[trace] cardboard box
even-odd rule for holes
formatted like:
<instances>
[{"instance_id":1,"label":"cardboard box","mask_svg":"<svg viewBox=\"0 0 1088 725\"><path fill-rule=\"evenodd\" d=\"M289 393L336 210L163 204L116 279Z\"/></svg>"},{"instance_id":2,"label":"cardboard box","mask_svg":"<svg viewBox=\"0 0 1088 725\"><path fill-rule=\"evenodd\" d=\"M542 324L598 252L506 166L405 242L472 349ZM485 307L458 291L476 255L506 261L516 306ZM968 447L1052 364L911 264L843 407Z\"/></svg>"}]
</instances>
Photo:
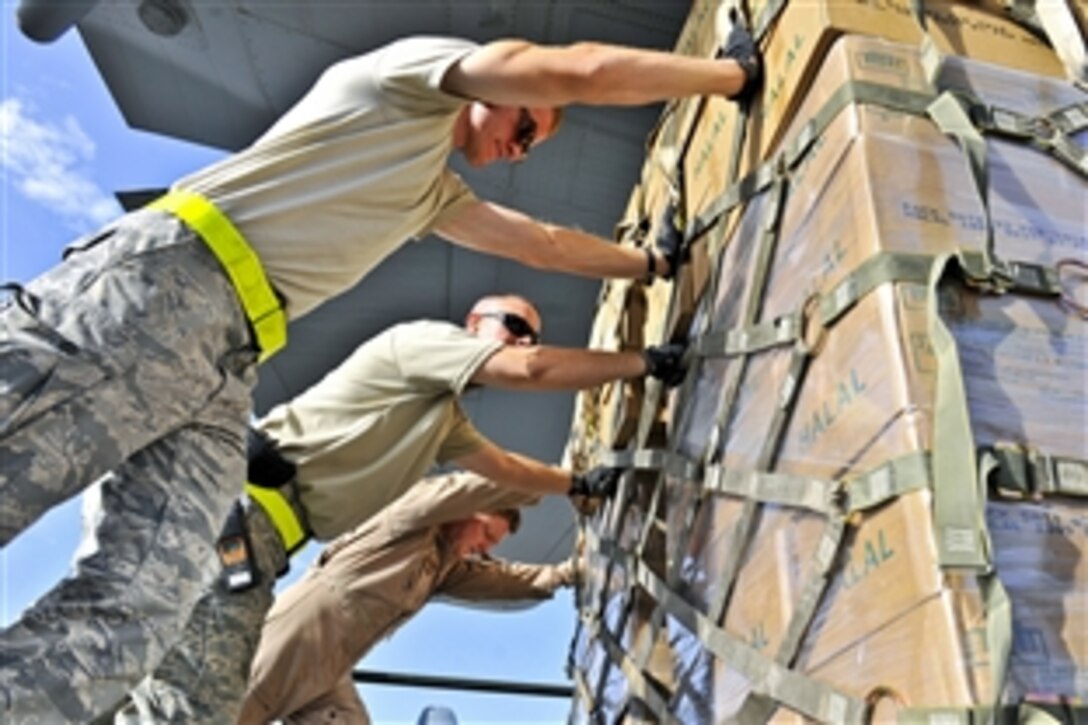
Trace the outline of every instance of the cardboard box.
<instances>
[{"instance_id":1,"label":"cardboard box","mask_svg":"<svg viewBox=\"0 0 1088 725\"><path fill-rule=\"evenodd\" d=\"M788 3L769 34L763 49L768 72L761 100L764 120L761 125L761 147L765 151L774 148L817 74L821 73L826 50L841 36L851 34L877 36L885 39L918 47L922 37L907 0L864 0L849 3L836 0L820 0ZM985 5L975 3L930 1L925 6L930 35L942 53L1001 65L1038 75L1064 78L1064 69L1052 50L1029 31ZM756 15L767 2L753 3L752 12Z\"/></svg>"},{"instance_id":2,"label":"cardboard box","mask_svg":"<svg viewBox=\"0 0 1088 725\"><path fill-rule=\"evenodd\" d=\"M955 619L951 592L945 591L922 602L884 627L871 633L848 650L814 668L805 671L818 680L855 696L863 697L880 688L890 688L909 706L968 706L976 703L971 687L970 662L961 640L960 624Z\"/></svg>"},{"instance_id":3,"label":"cardboard box","mask_svg":"<svg viewBox=\"0 0 1088 725\"><path fill-rule=\"evenodd\" d=\"M930 92L919 58L913 21L897 3L847 3L823 0L819 2L790 3L769 37L766 60L768 71L762 106L757 106L740 150L740 178L770 156L826 103L827 99L847 80L869 81L908 91ZM933 26L951 28L955 17L968 29L959 36L959 55L986 62L965 62L960 57L948 57L940 86L968 89L1001 106L1035 114L1080 100L1074 88L1062 81L1063 71L1051 49L1011 22L969 4L925 4L950 24ZM692 219L734 182L728 173L738 117L735 104L717 97L707 103L684 161L687 213ZM881 17L885 17L879 31L866 31L861 24Z\"/></svg>"},{"instance_id":4,"label":"cardboard box","mask_svg":"<svg viewBox=\"0 0 1088 725\"><path fill-rule=\"evenodd\" d=\"M932 254L983 247L982 207L959 149L922 118L857 106L840 113L794 180L786 205L759 321L797 312L810 295L826 295L865 260L882 251ZM935 363L929 350L924 288L917 285L886 285L864 299L829 331L825 349L813 360L780 456L782 470L828 476L866 468L929 444L931 391ZM979 442L1029 441L1053 453L1087 458L1083 431L1088 429L1085 385L1067 385L1070 372L1088 382L1084 363L1087 327L1052 301L1013 295L990 298L951 289L943 293L944 315L961 348L970 406ZM1062 164L1034 149L1002 141L992 141L990 200L997 253L1001 258L1050 264L1088 251L1084 212L1088 204L1088 186ZM725 441L727 462L750 467L758 460L789 362L788 348L758 354L748 364ZM739 326L754 277L753 267L767 200L765 193L748 206L722 259L714 325L719 331ZM1057 106L1072 101L1068 85L1045 80L1029 83L1007 70L965 62L960 76L985 98L1016 109L1036 101ZM741 372L738 361L718 359L704 363L692 403L682 423L684 453L700 456L719 411L722 390ZM863 59L874 66L911 68L914 50L870 39L845 38L832 53L844 74Z\"/></svg>"},{"instance_id":5,"label":"cardboard box","mask_svg":"<svg viewBox=\"0 0 1088 725\"><path fill-rule=\"evenodd\" d=\"M898 706L965 706L989 701L994 685L985 636L986 616L975 578L943 572L936 563L930 491L916 491L863 514L848 533L826 591L800 649L796 665L811 676L860 697L887 687L876 717L893 717ZM938 253L983 246L982 207L962 154L929 120L874 107L850 107L841 112L792 178L759 322L794 312L812 295L826 295L863 261L883 251ZM864 297L830 330L820 353L812 358L772 469L832 479L867 471L903 454L942 445L933 439L933 392L936 363L930 348L925 285L890 282ZM940 315L957 342L975 443L1028 442L1051 454L1088 460L1088 324L1050 299L987 295L947 282L940 289ZM1088 698L1088 510L1082 501L1049 500L1038 503L990 501L986 510L996 569L1012 601L1013 638L1005 700L1028 696ZM882 34L916 32L904 3L863 1L790 3L771 34L770 45L796 43L792 65L780 59L768 93L787 86L801 91L771 98L767 120L749 144L749 164L770 148L766 131L788 136L847 80L866 80L908 89L923 87L916 48L849 34L833 45L817 78L822 43L883 13ZM999 257L1048 264L1088 252L1088 184L1052 158L1027 146L990 138L990 206ZM726 631L771 657L778 650L808 578L824 525L823 517L784 507L762 506L723 623ZM722 463L749 470L760 460L790 361L789 347L759 353L748 361L713 359L703 362L687 405L672 416L683 454L700 460L706 452L725 389L737 385L738 396L722 436ZM683 482L669 479L666 562L683 573L680 592L704 613L723 589L722 572L743 503L734 497L709 496L691 519L697 496ZM742 706L750 688L743 676L707 653L693 633L668 618L674 713L683 722L725 722ZM1062 81L971 61L950 61L945 80L1001 107L1035 115L1083 99L1081 94ZM1001 60L1060 77L1058 61L982 7L926 3L937 12L939 30L969 53L1006 55ZM735 329L744 318L768 196L763 194L738 213L722 258L716 297L706 306L717 330ZM690 214L724 189L729 108L706 104L685 162ZM709 42L707 31L689 23L682 41L691 50ZM651 291L647 318L666 331L661 298ZM803 717L781 708L774 721L801 722ZM670 657L661 650L654 661L658 677ZM637 617L626 634L628 639L647 629ZM641 513L636 509L625 535L631 537ZM804 94L809 72L817 82Z\"/></svg>"}]
</instances>

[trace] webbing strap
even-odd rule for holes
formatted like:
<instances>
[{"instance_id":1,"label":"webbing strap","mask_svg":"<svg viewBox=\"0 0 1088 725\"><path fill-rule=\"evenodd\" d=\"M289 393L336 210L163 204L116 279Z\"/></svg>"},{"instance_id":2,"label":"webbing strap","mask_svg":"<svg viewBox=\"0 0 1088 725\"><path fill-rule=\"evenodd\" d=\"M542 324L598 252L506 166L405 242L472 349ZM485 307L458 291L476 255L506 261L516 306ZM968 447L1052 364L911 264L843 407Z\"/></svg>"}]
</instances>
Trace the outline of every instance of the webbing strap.
<instances>
[{"instance_id":1,"label":"webbing strap","mask_svg":"<svg viewBox=\"0 0 1088 725\"><path fill-rule=\"evenodd\" d=\"M1074 103L1049 113L1033 117L1008 109L986 104L974 98L969 107L972 119L979 129L985 132L1010 139L1025 142L1050 154L1082 176L1088 176L1088 151L1071 138L1088 127L1088 102Z\"/></svg>"},{"instance_id":2,"label":"webbing strap","mask_svg":"<svg viewBox=\"0 0 1088 725\"><path fill-rule=\"evenodd\" d=\"M753 24L752 30L752 34L757 43L763 39L770 27L778 17L787 4L787 0L769 0L761 9Z\"/></svg>"},{"instance_id":3,"label":"webbing strap","mask_svg":"<svg viewBox=\"0 0 1088 725\"><path fill-rule=\"evenodd\" d=\"M769 187L782 172L793 168L808 154L817 140L841 111L850 105L859 104L875 105L915 115L923 115L933 99L933 94L906 90L869 81L853 81L842 84L794 136L782 145L780 152L743 178L731 185L688 225L685 238L690 242L705 234L717 220L736 206L749 200Z\"/></svg>"},{"instance_id":4,"label":"webbing strap","mask_svg":"<svg viewBox=\"0 0 1088 725\"><path fill-rule=\"evenodd\" d=\"M768 696L797 711L823 722L846 723L862 723L865 709L863 702L832 687L825 685L780 665L754 648L717 626L707 617L673 591L647 567L643 565L627 551L608 541L594 540L594 545L623 563L647 593L657 600L667 613L693 633L709 651L747 679L756 693Z\"/></svg>"},{"instance_id":5,"label":"webbing strap","mask_svg":"<svg viewBox=\"0 0 1088 725\"><path fill-rule=\"evenodd\" d=\"M918 451L897 458L869 472L860 475L848 481L844 487L845 499L844 510L849 513L868 510L907 493L933 487L933 481L931 463L931 454L927 451Z\"/></svg>"},{"instance_id":6,"label":"webbing strap","mask_svg":"<svg viewBox=\"0 0 1088 725\"><path fill-rule=\"evenodd\" d=\"M814 617L830 578L833 566L837 559L843 542L846 529L846 518L840 513L836 513L828 519L815 553L814 567L807 580L792 614L775 657L776 662L787 667L792 665L800 648L802 640Z\"/></svg>"},{"instance_id":7,"label":"webbing strap","mask_svg":"<svg viewBox=\"0 0 1088 725\"><path fill-rule=\"evenodd\" d=\"M825 326L830 326L837 321L860 300L880 286L889 282L901 282L922 284L928 282L933 262L933 255L889 252L881 252L869 257L850 273L819 301L819 318Z\"/></svg>"},{"instance_id":8,"label":"webbing strap","mask_svg":"<svg viewBox=\"0 0 1088 725\"><path fill-rule=\"evenodd\" d=\"M867 510L907 493L931 487L930 454L926 451L916 451L891 460L872 470L844 479L832 480L783 473L731 468L718 464L707 466L702 481L702 490L709 494L722 494L751 499L762 503L799 508L825 515L841 510L850 513ZM1065 464L1070 478L1069 489L1088 480L1088 463L1054 458L1054 466ZM639 452L645 461L665 461L669 454L665 451L646 449Z\"/></svg>"},{"instance_id":9,"label":"webbing strap","mask_svg":"<svg viewBox=\"0 0 1088 725\"><path fill-rule=\"evenodd\" d=\"M679 725L679 721L668 711L668 703L655 686L649 683L643 673L635 664L627 653L606 628L600 626L595 619L589 628L604 647L610 659L619 666L626 678L632 694L639 699L658 719L658 723L675 723Z\"/></svg>"},{"instance_id":10,"label":"webbing strap","mask_svg":"<svg viewBox=\"0 0 1088 725\"><path fill-rule=\"evenodd\" d=\"M818 513L827 513L834 507L840 484L822 479L781 473L732 468L715 464L707 467L703 481L704 490L711 493L740 497L774 505L780 505L801 508Z\"/></svg>"},{"instance_id":11,"label":"webbing strap","mask_svg":"<svg viewBox=\"0 0 1088 725\"><path fill-rule=\"evenodd\" d=\"M984 493L978 479L973 453L973 444L962 373L955 340L938 314L938 286L953 257L945 254L934 261L927 296L927 312L930 338L937 364L935 385L934 416L934 440L939 442L931 454L934 477L934 496L933 511L939 563L943 567L972 569L977 573L988 573L991 568L983 509Z\"/></svg>"},{"instance_id":12,"label":"webbing strap","mask_svg":"<svg viewBox=\"0 0 1088 725\"><path fill-rule=\"evenodd\" d=\"M248 482L244 486L247 495L260 506L273 524L283 543L286 553L290 556L309 540L309 535L306 528L297 516L291 503L280 489L261 487Z\"/></svg>"},{"instance_id":13,"label":"webbing strap","mask_svg":"<svg viewBox=\"0 0 1088 725\"><path fill-rule=\"evenodd\" d=\"M1033 447L1006 443L999 443L980 451L980 468L988 473L988 480L1000 495L1021 498L1057 495L1080 497L1088 497L1088 461L1049 455Z\"/></svg>"},{"instance_id":14,"label":"webbing strap","mask_svg":"<svg viewBox=\"0 0 1088 725\"><path fill-rule=\"evenodd\" d=\"M977 195L982 205L985 225L985 252L992 257L994 252L994 240L989 198L989 173L987 157L987 144L965 108L965 103L956 95L947 91L940 94L928 108L927 113L942 132L954 139L966 156Z\"/></svg>"},{"instance_id":15,"label":"webbing strap","mask_svg":"<svg viewBox=\"0 0 1088 725\"><path fill-rule=\"evenodd\" d=\"M796 398L810 359L810 352L799 344L794 349L790 364L777 400L773 416L755 467L758 471L768 471L772 469L780 447L782 436L792 412ZM754 530L758 503L751 499L745 499L738 520L733 529L729 547L726 551L719 579L719 586L714 599L709 606L709 615L712 621L720 623L730 600L745 555Z\"/></svg>"},{"instance_id":16,"label":"webbing strap","mask_svg":"<svg viewBox=\"0 0 1088 725\"><path fill-rule=\"evenodd\" d=\"M932 87L936 87L936 82L940 72L943 58L930 33L924 7L924 0L911 0L910 5L915 20L921 31L922 39L920 44L921 64L926 76L927 81Z\"/></svg>"},{"instance_id":17,"label":"webbing strap","mask_svg":"<svg viewBox=\"0 0 1088 725\"><path fill-rule=\"evenodd\" d=\"M255 335L262 362L284 346L287 340L287 323L286 316L278 298L267 278L259 258L231 221L208 200L199 194L183 190L174 190L150 203L147 207L173 213L197 233L217 258L230 279Z\"/></svg>"},{"instance_id":18,"label":"webbing strap","mask_svg":"<svg viewBox=\"0 0 1088 725\"><path fill-rule=\"evenodd\" d=\"M706 358L745 355L797 342L802 330L802 317L800 313L795 313L749 327L711 332L701 336L693 343L692 350L696 355Z\"/></svg>"},{"instance_id":19,"label":"webbing strap","mask_svg":"<svg viewBox=\"0 0 1088 725\"><path fill-rule=\"evenodd\" d=\"M608 451L601 456L602 465L636 470L651 471L661 471L673 476L686 479L698 478L699 472L699 463L688 459L678 452L658 449L641 449L632 451Z\"/></svg>"},{"instance_id":20,"label":"webbing strap","mask_svg":"<svg viewBox=\"0 0 1088 725\"><path fill-rule=\"evenodd\" d=\"M935 255L884 251L870 256L846 276L818 301L818 320L825 327L830 327L863 298L882 285L891 282L923 284L929 281ZM701 336L692 345L693 354L703 357L731 357L759 352L797 342L803 333L805 314L800 310L769 321L749 326L711 332ZM1019 261L996 261L988 264L983 253L964 249L957 254L960 267L967 273L969 282L995 289L1050 296L1061 296L1061 287L1058 268Z\"/></svg>"},{"instance_id":21,"label":"webbing strap","mask_svg":"<svg viewBox=\"0 0 1088 725\"><path fill-rule=\"evenodd\" d=\"M1035 12L1048 39L1063 64L1068 78L1084 87L1088 82L1088 53L1086 49L1085 40L1072 13L1069 2L1057 2L1050 0L1039 0L1035 5Z\"/></svg>"},{"instance_id":22,"label":"webbing strap","mask_svg":"<svg viewBox=\"0 0 1088 725\"><path fill-rule=\"evenodd\" d=\"M584 704L585 712L591 717L597 716L597 706L582 669L574 668L573 673L576 695L576 700L581 700Z\"/></svg>"},{"instance_id":23,"label":"webbing strap","mask_svg":"<svg viewBox=\"0 0 1088 725\"><path fill-rule=\"evenodd\" d=\"M1082 703L1066 702L1049 703L1033 702L1023 702L1016 704L1002 705L997 707L981 706L958 708L908 708L898 713L897 722L903 725L1088 725L1088 707Z\"/></svg>"},{"instance_id":24,"label":"webbing strap","mask_svg":"<svg viewBox=\"0 0 1088 725\"><path fill-rule=\"evenodd\" d=\"M724 215L737 206L748 201L768 188L782 171L792 169L809 153L815 142L844 108L854 104L879 106L894 111L923 116L935 99L934 94L902 89L873 82L853 80L841 85L795 135L783 144L780 153L728 187L688 224L685 233L688 244L702 236ZM1071 139L1073 135L1088 126L1088 111L1083 103L1076 103L1034 119L1024 119L1021 115L976 101L971 106L972 115L981 130L1030 143L1046 151L1082 175L1088 174L1088 152Z\"/></svg>"},{"instance_id":25,"label":"webbing strap","mask_svg":"<svg viewBox=\"0 0 1088 725\"><path fill-rule=\"evenodd\" d=\"M758 319L766 289L771 264L777 244L782 211L785 205L787 186L785 178L780 176L776 181L767 200L767 207L763 210L762 231L759 240L749 289L744 301L740 321L742 327L751 327ZM747 356L741 362L735 376L728 382L723 391L720 408L701 458L704 464L709 464L716 454L732 413L747 366Z\"/></svg>"}]
</instances>

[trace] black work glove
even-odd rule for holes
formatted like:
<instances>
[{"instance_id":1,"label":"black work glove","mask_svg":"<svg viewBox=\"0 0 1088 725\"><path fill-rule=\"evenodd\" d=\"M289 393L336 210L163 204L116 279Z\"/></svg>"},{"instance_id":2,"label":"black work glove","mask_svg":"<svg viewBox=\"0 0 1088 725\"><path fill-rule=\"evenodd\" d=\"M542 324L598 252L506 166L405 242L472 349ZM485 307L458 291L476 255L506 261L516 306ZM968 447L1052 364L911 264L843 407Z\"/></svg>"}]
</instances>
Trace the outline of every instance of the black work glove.
<instances>
[{"instance_id":1,"label":"black work glove","mask_svg":"<svg viewBox=\"0 0 1088 725\"><path fill-rule=\"evenodd\" d=\"M684 361L685 345L677 343L673 343L664 345L647 347L642 353L645 361L648 375L661 380L667 387L674 387L682 383L686 375L686 368Z\"/></svg>"},{"instance_id":2,"label":"black work glove","mask_svg":"<svg viewBox=\"0 0 1088 725\"><path fill-rule=\"evenodd\" d=\"M289 482L295 477L297 467L279 453L275 441L265 433L250 426L247 431L247 477L249 482L262 488L277 488Z\"/></svg>"},{"instance_id":3,"label":"black work glove","mask_svg":"<svg viewBox=\"0 0 1088 725\"><path fill-rule=\"evenodd\" d=\"M739 102L747 102L752 100L757 93L762 82L762 59L754 39L747 29L742 24L735 10L730 13L733 24L729 34L719 52L719 57L733 59L739 64L745 74L745 81L741 90L730 99Z\"/></svg>"},{"instance_id":4,"label":"black work glove","mask_svg":"<svg viewBox=\"0 0 1088 725\"><path fill-rule=\"evenodd\" d=\"M667 273L662 275L664 279L671 279L676 276L681 265L690 260L690 252L685 242L683 232L677 227L677 210L674 202L670 201L666 206L657 230L655 246L668 263L669 268Z\"/></svg>"},{"instance_id":5,"label":"black work glove","mask_svg":"<svg viewBox=\"0 0 1088 725\"><path fill-rule=\"evenodd\" d=\"M584 473L572 473L572 482L567 496L580 496L588 498L609 498L615 494L619 478L624 469L615 467L599 466Z\"/></svg>"}]
</instances>

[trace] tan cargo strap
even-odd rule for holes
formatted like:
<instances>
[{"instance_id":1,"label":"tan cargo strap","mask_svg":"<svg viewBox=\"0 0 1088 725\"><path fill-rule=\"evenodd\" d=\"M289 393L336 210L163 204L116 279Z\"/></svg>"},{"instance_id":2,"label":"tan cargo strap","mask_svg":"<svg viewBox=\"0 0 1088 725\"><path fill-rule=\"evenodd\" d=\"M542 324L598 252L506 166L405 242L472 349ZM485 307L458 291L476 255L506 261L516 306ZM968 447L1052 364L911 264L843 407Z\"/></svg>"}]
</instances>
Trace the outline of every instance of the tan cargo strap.
<instances>
[{"instance_id":1,"label":"tan cargo strap","mask_svg":"<svg viewBox=\"0 0 1088 725\"><path fill-rule=\"evenodd\" d=\"M980 469L997 494L1003 498L1030 499L1052 496L1088 497L1088 461L1049 455L1033 447L1007 443L998 443L980 451Z\"/></svg>"},{"instance_id":2,"label":"tan cargo strap","mask_svg":"<svg viewBox=\"0 0 1088 725\"><path fill-rule=\"evenodd\" d=\"M901 725L1088 725L1088 708L1081 704L1057 703L1026 703L996 707L988 706L979 706L967 708L909 708L898 713L897 722Z\"/></svg>"},{"instance_id":3,"label":"tan cargo strap","mask_svg":"<svg viewBox=\"0 0 1088 725\"><path fill-rule=\"evenodd\" d=\"M262 487L246 482L245 487L245 494L260 506L272 523L280 537L288 556L300 549L310 538L308 525L300 519L299 512L281 489Z\"/></svg>"},{"instance_id":4,"label":"tan cargo strap","mask_svg":"<svg viewBox=\"0 0 1088 725\"><path fill-rule=\"evenodd\" d=\"M740 204L746 202L766 189L780 176L796 167L808 154L816 142L839 113L849 106L857 104L875 105L916 115L924 115L926 109L933 99L933 94L905 90L868 81L848 81L839 87L795 135L784 143L779 153L730 186L693 220L686 232L686 238L689 243L703 235L724 215Z\"/></svg>"},{"instance_id":5,"label":"tan cargo strap","mask_svg":"<svg viewBox=\"0 0 1088 725\"><path fill-rule=\"evenodd\" d=\"M792 666L798 653L804 636L812 622L831 577L833 568L839 556L846 531L846 517L840 513L829 517L815 552L815 563L793 611L775 658L778 663L786 667Z\"/></svg>"},{"instance_id":6,"label":"tan cargo strap","mask_svg":"<svg viewBox=\"0 0 1088 725\"><path fill-rule=\"evenodd\" d=\"M787 184L784 177L779 177L770 191L763 211L761 234L756 243L756 257L747 294L743 302L740 321L742 327L752 327L760 315L768 281L770 267L778 241L781 217L787 193ZM732 413L746 366L747 358L742 358L740 368L734 377L729 380L724 389L718 414L702 456L704 465L709 464L717 454L725 428Z\"/></svg>"},{"instance_id":7,"label":"tan cargo strap","mask_svg":"<svg viewBox=\"0 0 1088 725\"><path fill-rule=\"evenodd\" d=\"M1088 128L1088 102L1075 103L1043 115L1030 116L1008 109L986 104L976 98L968 101L971 118L978 128L987 133L1027 143L1051 155L1082 176L1088 176L1088 150L1072 139L1074 135Z\"/></svg>"},{"instance_id":8,"label":"tan cargo strap","mask_svg":"<svg viewBox=\"0 0 1088 725\"><path fill-rule=\"evenodd\" d=\"M970 568L977 573L988 573L991 569L988 537L986 533L983 505L985 493L978 478L973 452L974 448L961 368L955 340L938 314L938 286L955 257L944 255L934 261L928 288L926 309L930 340L937 363L935 389L933 439L941 443L933 449L932 460L935 481L933 511L937 537L938 560L943 568Z\"/></svg>"},{"instance_id":9,"label":"tan cargo strap","mask_svg":"<svg viewBox=\"0 0 1088 725\"><path fill-rule=\"evenodd\" d=\"M935 99L934 94L905 90L872 82L855 80L846 82L837 89L814 115L789 139L784 142L779 153L727 188L690 222L685 231L686 239L689 244L703 235L724 215L741 204L745 203L769 187L780 174L795 168L842 110L851 105L871 105L923 117ZM1013 117L998 114L1001 125L987 121L987 105L975 100L971 105L981 130L1013 140L1019 140L1046 151L1079 173L1085 173L1085 150L1070 138L1083 128L1084 103L1077 103L1039 117L1031 133L1011 132L1020 128L1011 125ZM1058 131L1048 138L1047 131L1051 126Z\"/></svg>"},{"instance_id":10,"label":"tan cargo strap","mask_svg":"<svg viewBox=\"0 0 1088 725\"><path fill-rule=\"evenodd\" d=\"M1084 37L1072 13L1070 5L1075 1L1059 2L1052 0L1038 0L1034 5L1039 22L1051 44L1065 68L1067 77L1083 89L1088 89L1088 53Z\"/></svg>"},{"instance_id":11,"label":"tan cargo strap","mask_svg":"<svg viewBox=\"0 0 1088 725\"><path fill-rule=\"evenodd\" d=\"M611 541L599 539L590 531L589 544L620 561L644 590L659 603L666 612L696 636L709 651L748 680L754 692L770 697L803 714L823 722L846 723L862 723L866 705L860 700L781 665L742 640L731 635L673 591L654 573L629 552Z\"/></svg>"},{"instance_id":12,"label":"tan cargo strap","mask_svg":"<svg viewBox=\"0 0 1088 725\"><path fill-rule=\"evenodd\" d=\"M910 492L933 487L929 452L919 451L900 456L870 471L835 480L781 473L732 468L718 464L708 465L702 478L701 487L705 493L747 498L762 503L799 508L825 515L838 511L850 514L867 510ZM633 453L624 451L627 458L616 456L608 458L609 465L622 465L622 461L636 458L642 462L641 470L667 470L676 477L694 479L699 467L673 453L657 449L643 449ZM1084 462L1061 459L1072 477L1088 475L1071 464L1087 467ZM1074 477L1073 487L1081 480Z\"/></svg>"},{"instance_id":13,"label":"tan cargo strap","mask_svg":"<svg viewBox=\"0 0 1088 725\"><path fill-rule=\"evenodd\" d=\"M982 251L960 252L959 262L970 284L992 291L1003 292L1014 288L1036 294L1062 295L1057 269L1048 271L1038 265L1008 263L996 257L994 232L989 200L989 174L987 145L970 113L971 100L946 91L926 111L944 134L953 138L964 153L977 194L984 211L985 233L985 245ZM1059 115L1070 127L1081 122L1076 116L1084 110L1072 111L1066 108Z\"/></svg>"},{"instance_id":14,"label":"tan cargo strap","mask_svg":"<svg viewBox=\"0 0 1088 725\"><path fill-rule=\"evenodd\" d=\"M587 624L587 629L604 647L609 658L618 665L627 679L631 694L638 699L658 718L658 722L680 725L680 721L669 712L667 701L653 684L649 682L642 672L608 629L602 626L596 617L592 617Z\"/></svg>"},{"instance_id":15,"label":"tan cargo strap","mask_svg":"<svg viewBox=\"0 0 1088 725\"><path fill-rule=\"evenodd\" d=\"M602 465L648 471L662 471L669 475L687 479L697 478L699 474L699 463L689 460L677 452L658 449L641 449L633 451L610 451L604 454L601 461Z\"/></svg>"},{"instance_id":16,"label":"tan cargo strap","mask_svg":"<svg viewBox=\"0 0 1088 725\"><path fill-rule=\"evenodd\" d=\"M945 569L966 569L974 572L985 604L987 653L993 683L1004 683L1011 649L1012 633L1011 605L1002 583L992 569L991 546L985 518L985 479L978 470L962 372L955 340L938 313L938 287L955 258L950 255L938 257L934 262L926 302L930 342L937 362L934 401L934 419L933 440L938 441L931 455L933 478L933 516L939 564ZM992 694L994 706L999 703L1003 688L997 685Z\"/></svg>"},{"instance_id":17,"label":"tan cargo strap","mask_svg":"<svg viewBox=\"0 0 1088 725\"><path fill-rule=\"evenodd\" d=\"M581 700L584 704L585 710L591 717L596 715L598 706L589 685L586 681L585 676L582 670L578 668L572 668L572 672L575 685L576 699Z\"/></svg>"},{"instance_id":18,"label":"tan cargo strap","mask_svg":"<svg viewBox=\"0 0 1088 725\"><path fill-rule=\"evenodd\" d=\"M218 260L231 281L253 331L260 354L259 358L262 362L283 347L287 340L287 320L279 299L267 278L259 258L231 221L203 196L190 191L174 190L150 203L148 208L169 212L177 216L199 235Z\"/></svg>"},{"instance_id":19,"label":"tan cargo strap","mask_svg":"<svg viewBox=\"0 0 1088 725\"><path fill-rule=\"evenodd\" d=\"M961 97L951 92L947 91L940 94L927 109L927 113L941 131L952 138L960 147L968 162L971 177L974 182L977 195L982 205L985 225L985 252L992 257L994 253L993 226L989 198L989 181L988 148L985 140L967 112L966 103Z\"/></svg>"},{"instance_id":20,"label":"tan cargo strap","mask_svg":"<svg viewBox=\"0 0 1088 725\"><path fill-rule=\"evenodd\" d=\"M865 260L818 300L817 321L824 327L830 328L859 301L882 285L891 282L922 284L928 282L935 255L900 252L878 252ZM960 269L969 284L993 290L1057 297L1062 293L1058 268L1019 261L988 261L981 252L965 250L956 254ZM806 312L800 310L764 323L706 333L692 342L691 353L700 357L715 358L745 355L796 343L806 328Z\"/></svg>"},{"instance_id":21,"label":"tan cargo strap","mask_svg":"<svg viewBox=\"0 0 1088 725\"><path fill-rule=\"evenodd\" d=\"M741 497L763 503L804 509L816 513L829 516L836 512L847 514L868 510L907 493L933 487L928 452L914 452L894 459L870 471L847 478L832 480L773 472L763 472L731 468L718 465L708 467L703 483L705 490L712 493Z\"/></svg>"},{"instance_id":22,"label":"tan cargo strap","mask_svg":"<svg viewBox=\"0 0 1088 725\"><path fill-rule=\"evenodd\" d=\"M772 25L787 5L787 0L769 0L760 10L753 23L752 30L752 34L757 43L762 41Z\"/></svg>"},{"instance_id":23,"label":"tan cargo strap","mask_svg":"<svg viewBox=\"0 0 1088 725\"><path fill-rule=\"evenodd\" d=\"M913 16L921 32L922 36L920 44L921 62L927 81L932 87L936 88L938 79L944 59L943 55L938 48L929 31L924 5L924 0L911 0L910 5Z\"/></svg>"},{"instance_id":24,"label":"tan cargo strap","mask_svg":"<svg viewBox=\"0 0 1088 725\"><path fill-rule=\"evenodd\" d=\"M710 332L700 336L690 344L695 355L705 358L719 358L746 355L794 343L799 339L803 328L803 319L801 313L793 313L767 322L754 324L750 327Z\"/></svg>"}]
</instances>

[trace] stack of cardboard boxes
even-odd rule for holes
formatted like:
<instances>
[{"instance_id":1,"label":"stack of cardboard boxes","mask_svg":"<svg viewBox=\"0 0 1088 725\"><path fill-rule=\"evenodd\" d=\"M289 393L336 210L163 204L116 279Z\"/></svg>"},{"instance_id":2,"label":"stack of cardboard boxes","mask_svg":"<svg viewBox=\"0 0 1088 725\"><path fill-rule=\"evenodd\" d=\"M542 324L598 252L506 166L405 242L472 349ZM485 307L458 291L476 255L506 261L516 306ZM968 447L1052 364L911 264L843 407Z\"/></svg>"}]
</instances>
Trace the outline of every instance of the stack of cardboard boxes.
<instances>
[{"instance_id":1,"label":"stack of cardboard boxes","mask_svg":"<svg viewBox=\"0 0 1088 725\"><path fill-rule=\"evenodd\" d=\"M1088 95L1068 80L1058 56L1035 34L987 3L925 3L929 35L945 55L939 76L928 75L920 49L921 29L906 1L790 0L774 17L760 4L748 9L762 39L767 75L761 98L746 118L724 99L693 99L670 107L650 144L643 178L621 230L626 243L649 244L670 200L687 230L700 229L693 266L671 287L624 282L605 286L592 343L611 348L714 336L798 319L800 341L697 357L686 386L670 395L623 385L581 398L569 451L577 461L604 460L615 450L666 449L698 473L642 472L631 477L618 500L596 520L592 575L581 593L585 619L572 649L580 687L574 719L676 719L682 722L835 719L782 700L751 663L762 658L867 706L864 716L882 721L910 711L961 712L994 704L1036 703L1070 713L1088 698L1088 330L1083 311L1088 285L1077 265L1088 260L1088 180L1073 158L1060 158L1043 139L988 134L981 187L962 148L916 102L950 89L975 105L1035 119L1065 110L1067 141L1088 146ZM993 446L1034 455L1063 485L1002 498L988 484L1005 479L983 466L962 479L937 477L844 515L843 534L828 547L829 510L776 499L764 489L707 491L708 478L746 473L839 484L847 500L854 480L915 455L934 471L933 456L984 461ZM936 258L989 251L989 259L1051 275L1050 290L1014 288L953 274L932 278ZM739 647L733 661L636 580L635 565L649 570ZM965 497L976 507L975 563L949 562L942 500ZM710 56L721 32L717 2L696 2L677 50ZM948 437L940 401L952 373L967 413L969 438ZM927 274L892 273L866 285L860 270L889 257L914 259ZM741 177L766 179L775 179L728 209L717 201ZM952 367L935 349L935 317L955 342ZM845 92L889 89L827 111Z\"/></svg>"}]
</instances>

